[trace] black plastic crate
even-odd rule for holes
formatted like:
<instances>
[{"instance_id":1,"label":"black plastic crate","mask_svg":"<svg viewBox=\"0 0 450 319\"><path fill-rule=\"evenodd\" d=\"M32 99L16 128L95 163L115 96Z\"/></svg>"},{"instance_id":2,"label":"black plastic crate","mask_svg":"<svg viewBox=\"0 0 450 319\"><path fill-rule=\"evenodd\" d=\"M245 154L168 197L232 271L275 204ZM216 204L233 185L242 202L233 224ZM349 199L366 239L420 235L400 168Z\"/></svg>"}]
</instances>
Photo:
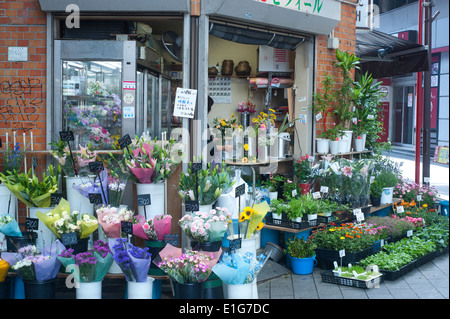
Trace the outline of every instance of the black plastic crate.
<instances>
[{"instance_id":1,"label":"black plastic crate","mask_svg":"<svg viewBox=\"0 0 450 319\"><path fill-rule=\"evenodd\" d=\"M415 269L415 265L416 261L415 260L410 263L394 271L380 269L380 271L384 276L385 280L392 281L394 281L406 274Z\"/></svg>"},{"instance_id":2,"label":"black plastic crate","mask_svg":"<svg viewBox=\"0 0 450 319\"><path fill-rule=\"evenodd\" d=\"M318 215L318 223L326 224L337 221L338 220L336 216L332 215L333 216L326 216Z\"/></svg>"},{"instance_id":3,"label":"black plastic crate","mask_svg":"<svg viewBox=\"0 0 450 319\"><path fill-rule=\"evenodd\" d=\"M316 248L316 257L318 268L327 270L335 268L333 264L335 260L340 266L341 262L341 258L339 256L339 251L335 250L326 249L320 248ZM373 247L371 246L367 248L360 251L354 252L346 252L344 257L342 257L342 265L345 266L350 263L354 265L361 260L364 259L373 253Z\"/></svg>"},{"instance_id":4,"label":"black plastic crate","mask_svg":"<svg viewBox=\"0 0 450 319\"><path fill-rule=\"evenodd\" d=\"M415 260L415 266L416 268L421 266L432 260L436 257L436 251L435 251L431 253L430 253Z\"/></svg>"},{"instance_id":5,"label":"black plastic crate","mask_svg":"<svg viewBox=\"0 0 450 319\"><path fill-rule=\"evenodd\" d=\"M354 278L343 277L337 276L331 271L321 273L322 278L322 282L348 286L359 288L363 288L365 289L378 287L383 281L383 274L369 280L362 280Z\"/></svg>"},{"instance_id":6,"label":"black plastic crate","mask_svg":"<svg viewBox=\"0 0 450 319\"><path fill-rule=\"evenodd\" d=\"M276 226L285 228L296 229L303 229L311 227L309 222L305 221L300 222L296 222L291 220L283 219L278 219L267 216L265 218L265 223L268 225Z\"/></svg>"}]
</instances>

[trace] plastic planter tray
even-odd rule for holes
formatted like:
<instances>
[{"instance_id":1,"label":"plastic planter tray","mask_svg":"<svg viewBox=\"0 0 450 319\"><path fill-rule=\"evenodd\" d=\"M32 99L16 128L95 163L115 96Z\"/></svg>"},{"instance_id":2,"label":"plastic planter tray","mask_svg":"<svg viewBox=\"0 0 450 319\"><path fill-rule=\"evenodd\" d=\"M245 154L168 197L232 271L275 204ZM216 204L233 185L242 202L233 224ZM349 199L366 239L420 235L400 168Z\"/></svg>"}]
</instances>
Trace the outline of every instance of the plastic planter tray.
<instances>
[{"instance_id":1,"label":"plastic planter tray","mask_svg":"<svg viewBox=\"0 0 450 319\"><path fill-rule=\"evenodd\" d=\"M298 229L305 229L311 227L312 227L310 223L311 222L305 221L299 222L295 222L291 220L283 219L275 219L271 217L267 216L265 218L265 223L268 225L276 226L285 228Z\"/></svg>"},{"instance_id":2,"label":"plastic planter tray","mask_svg":"<svg viewBox=\"0 0 450 319\"><path fill-rule=\"evenodd\" d=\"M326 249L320 248L316 248L316 258L318 263L318 267L325 270L334 269L333 262L335 261L339 264L341 264L341 259L339 256L339 251L335 250ZM342 259L342 265L346 265L350 263L355 265L359 261L367 257L373 253L373 246L369 246L369 247L360 251L355 252L351 253L352 252L346 252L344 257Z\"/></svg>"},{"instance_id":3,"label":"plastic planter tray","mask_svg":"<svg viewBox=\"0 0 450 319\"><path fill-rule=\"evenodd\" d=\"M379 286L379 284L383 282L383 273L377 276L367 280L363 280L354 278L343 277L337 276L331 271L321 272L322 282L348 286L367 289L372 288Z\"/></svg>"},{"instance_id":4,"label":"plastic planter tray","mask_svg":"<svg viewBox=\"0 0 450 319\"><path fill-rule=\"evenodd\" d=\"M333 216L324 216L318 215L317 221L319 222L317 223L327 224L331 222L337 221L338 220L336 216L332 215Z\"/></svg>"},{"instance_id":5,"label":"plastic planter tray","mask_svg":"<svg viewBox=\"0 0 450 319\"><path fill-rule=\"evenodd\" d=\"M397 280L397 279L415 269L416 260L415 260L394 271L380 269L380 272L384 275L384 279L389 281L393 281Z\"/></svg>"}]
</instances>

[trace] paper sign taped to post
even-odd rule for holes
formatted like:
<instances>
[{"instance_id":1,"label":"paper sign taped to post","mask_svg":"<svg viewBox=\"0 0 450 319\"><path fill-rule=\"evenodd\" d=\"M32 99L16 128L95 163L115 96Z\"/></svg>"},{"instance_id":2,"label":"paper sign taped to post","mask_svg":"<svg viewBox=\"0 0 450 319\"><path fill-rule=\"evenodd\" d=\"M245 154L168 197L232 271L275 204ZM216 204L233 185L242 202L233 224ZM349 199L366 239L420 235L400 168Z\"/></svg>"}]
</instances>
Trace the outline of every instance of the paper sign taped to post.
<instances>
[{"instance_id":1,"label":"paper sign taped to post","mask_svg":"<svg viewBox=\"0 0 450 319\"><path fill-rule=\"evenodd\" d=\"M197 95L197 90L191 89L177 88L175 101L174 108L174 116L177 117L194 118L196 101Z\"/></svg>"}]
</instances>

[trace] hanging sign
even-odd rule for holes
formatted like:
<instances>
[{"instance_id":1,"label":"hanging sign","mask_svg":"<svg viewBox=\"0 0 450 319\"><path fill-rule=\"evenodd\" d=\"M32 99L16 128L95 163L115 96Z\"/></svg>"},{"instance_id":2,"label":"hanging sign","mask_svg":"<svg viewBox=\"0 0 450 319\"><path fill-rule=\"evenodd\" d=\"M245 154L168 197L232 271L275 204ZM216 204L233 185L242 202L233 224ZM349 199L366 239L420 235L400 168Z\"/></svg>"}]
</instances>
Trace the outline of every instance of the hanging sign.
<instances>
[{"instance_id":1,"label":"hanging sign","mask_svg":"<svg viewBox=\"0 0 450 319\"><path fill-rule=\"evenodd\" d=\"M174 108L174 117L194 118L196 103L197 94L197 90L191 89L177 88L175 101Z\"/></svg>"}]
</instances>

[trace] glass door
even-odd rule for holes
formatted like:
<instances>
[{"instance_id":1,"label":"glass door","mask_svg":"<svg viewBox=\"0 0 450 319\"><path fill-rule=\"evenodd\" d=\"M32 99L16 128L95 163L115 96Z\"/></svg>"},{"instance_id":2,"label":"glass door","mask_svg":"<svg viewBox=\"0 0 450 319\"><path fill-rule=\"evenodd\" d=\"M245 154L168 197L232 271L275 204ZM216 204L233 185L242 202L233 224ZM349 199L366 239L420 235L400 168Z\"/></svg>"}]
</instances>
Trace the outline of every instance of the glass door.
<instances>
[{"instance_id":1,"label":"glass door","mask_svg":"<svg viewBox=\"0 0 450 319\"><path fill-rule=\"evenodd\" d=\"M163 77L161 80L161 132L165 132L167 139L170 135L171 125L171 117L172 119L171 112L171 81Z\"/></svg>"},{"instance_id":2,"label":"glass door","mask_svg":"<svg viewBox=\"0 0 450 319\"><path fill-rule=\"evenodd\" d=\"M74 132L75 140L75 145L87 146L90 142L95 149L108 149L112 148L112 143L121 137L122 117L121 92L121 85L122 77L121 73L122 67L122 63L117 61L62 61L62 80L63 130L70 130Z\"/></svg>"},{"instance_id":3,"label":"glass door","mask_svg":"<svg viewBox=\"0 0 450 319\"><path fill-rule=\"evenodd\" d=\"M159 101L160 97L159 77L148 72L147 77L147 96L146 111L147 115L146 122L146 128L150 135L153 139L157 136L160 129L160 123L159 119L160 109L160 105Z\"/></svg>"},{"instance_id":4,"label":"glass door","mask_svg":"<svg viewBox=\"0 0 450 319\"><path fill-rule=\"evenodd\" d=\"M394 87L394 137L393 142L400 144L407 144L411 145L414 144L414 119L415 107L414 86L401 86L399 87Z\"/></svg>"}]
</instances>

